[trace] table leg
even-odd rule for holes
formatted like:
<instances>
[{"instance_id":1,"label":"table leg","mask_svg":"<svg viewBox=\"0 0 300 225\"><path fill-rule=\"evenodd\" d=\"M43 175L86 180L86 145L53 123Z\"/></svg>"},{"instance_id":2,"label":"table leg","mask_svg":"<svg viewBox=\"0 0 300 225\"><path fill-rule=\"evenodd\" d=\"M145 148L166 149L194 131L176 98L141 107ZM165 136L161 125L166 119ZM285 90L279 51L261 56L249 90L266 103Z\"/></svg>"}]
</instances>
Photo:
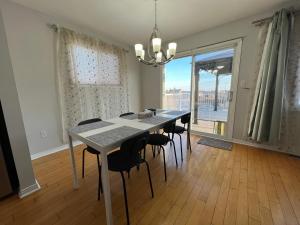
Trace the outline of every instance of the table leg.
<instances>
[{"instance_id":1,"label":"table leg","mask_svg":"<svg viewBox=\"0 0 300 225\"><path fill-rule=\"evenodd\" d=\"M72 165L73 179L73 188L76 189L79 187L77 174L76 165L74 153L74 151L72 138L69 134L69 145L71 160Z\"/></svg>"},{"instance_id":2,"label":"table leg","mask_svg":"<svg viewBox=\"0 0 300 225\"><path fill-rule=\"evenodd\" d=\"M110 185L109 174L108 167L107 154L105 153L101 153L101 166L102 166L101 170L102 180L104 195L105 205L106 213L106 217L107 225L113 225L112 210L111 198Z\"/></svg>"}]
</instances>

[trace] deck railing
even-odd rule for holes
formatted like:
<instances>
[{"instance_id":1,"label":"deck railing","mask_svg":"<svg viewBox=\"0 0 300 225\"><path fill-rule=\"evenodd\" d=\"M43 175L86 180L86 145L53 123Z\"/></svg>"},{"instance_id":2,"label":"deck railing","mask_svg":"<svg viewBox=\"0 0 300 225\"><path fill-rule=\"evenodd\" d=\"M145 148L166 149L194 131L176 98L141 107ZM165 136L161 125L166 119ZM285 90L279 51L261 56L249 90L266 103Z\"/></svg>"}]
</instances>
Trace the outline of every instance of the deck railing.
<instances>
[{"instance_id":1,"label":"deck railing","mask_svg":"<svg viewBox=\"0 0 300 225\"><path fill-rule=\"evenodd\" d=\"M230 93L229 91L221 91L218 93L217 106L217 110L215 110L215 91L209 92L199 92L198 98L198 102L193 105L198 108L198 114L194 120L207 120L208 117L210 121L215 121L219 120L213 118L219 118L221 121L224 116L225 121L227 116L223 111L227 112L229 107L229 103ZM164 94L163 99L163 104L165 108L179 110L190 110L190 92L179 92L177 93L168 93ZM211 117L210 114L216 114L216 117ZM221 114L221 113L225 115L223 116Z\"/></svg>"}]
</instances>

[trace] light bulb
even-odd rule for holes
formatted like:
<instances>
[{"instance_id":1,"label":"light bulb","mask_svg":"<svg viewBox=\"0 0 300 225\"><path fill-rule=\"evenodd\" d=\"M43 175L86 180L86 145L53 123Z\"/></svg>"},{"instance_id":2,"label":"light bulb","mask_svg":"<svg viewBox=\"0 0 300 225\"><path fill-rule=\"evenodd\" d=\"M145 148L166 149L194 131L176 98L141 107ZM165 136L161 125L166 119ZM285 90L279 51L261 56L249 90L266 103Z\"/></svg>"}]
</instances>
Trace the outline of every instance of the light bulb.
<instances>
[{"instance_id":1,"label":"light bulb","mask_svg":"<svg viewBox=\"0 0 300 225\"><path fill-rule=\"evenodd\" d=\"M161 46L161 39L159 38L154 38L152 39L153 51L156 53L160 52Z\"/></svg>"},{"instance_id":2,"label":"light bulb","mask_svg":"<svg viewBox=\"0 0 300 225\"><path fill-rule=\"evenodd\" d=\"M142 55L143 49L143 45L141 44L135 44L135 49L136 57L141 57Z\"/></svg>"},{"instance_id":3,"label":"light bulb","mask_svg":"<svg viewBox=\"0 0 300 225\"><path fill-rule=\"evenodd\" d=\"M160 63L162 60L162 52L158 52L156 55L156 62Z\"/></svg>"},{"instance_id":4,"label":"light bulb","mask_svg":"<svg viewBox=\"0 0 300 225\"><path fill-rule=\"evenodd\" d=\"M174 56L176 52L177 44L173 42L168 44L170 56Z\"/></svg>"},{"instance_id":5,"label":"light bulb","mask_svg":"<svg viewBox=\"0 0 300 225\"><path fill-rule=\"evenodd\" d=\"M145 52L146 51L142 50L142 53L140 58L144 60Z\"/></svg>"}]
</instances>

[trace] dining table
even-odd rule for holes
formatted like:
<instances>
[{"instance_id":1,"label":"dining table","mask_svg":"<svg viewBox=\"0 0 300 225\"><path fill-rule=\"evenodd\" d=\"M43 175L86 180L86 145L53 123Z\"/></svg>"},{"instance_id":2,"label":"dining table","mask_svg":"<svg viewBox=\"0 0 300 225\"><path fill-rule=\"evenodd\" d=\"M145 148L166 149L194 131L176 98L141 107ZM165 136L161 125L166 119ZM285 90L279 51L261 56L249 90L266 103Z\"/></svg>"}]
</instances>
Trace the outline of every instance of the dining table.
<instances>
[{"instance_id":1,"label":"dining table","mask_svg":"<svg viewBox=\"0 0 300 225\"><path fill-rule=\"evenodd\" d=\"M168 122L179 119L185 115L190 114L190 111L167 110L163 109L157 109L151 117L140 119L138 114L133 114L122 117L118 117L89 124L73 127L68 130L70 155L71 159L73 178L73 189L79 189L79 184L76 167L76 162L74 154L74 148L73 143L75 139L91 147L100 152L101 158L101 172L105 206L106 214L106 221L107 225L113 225L113 218L110 183L107 157L110 152L118 148L126 140L146 131L154 132L159 130ZM187 128L190 129L190 123Z\"/></svg>"}]
</instances>

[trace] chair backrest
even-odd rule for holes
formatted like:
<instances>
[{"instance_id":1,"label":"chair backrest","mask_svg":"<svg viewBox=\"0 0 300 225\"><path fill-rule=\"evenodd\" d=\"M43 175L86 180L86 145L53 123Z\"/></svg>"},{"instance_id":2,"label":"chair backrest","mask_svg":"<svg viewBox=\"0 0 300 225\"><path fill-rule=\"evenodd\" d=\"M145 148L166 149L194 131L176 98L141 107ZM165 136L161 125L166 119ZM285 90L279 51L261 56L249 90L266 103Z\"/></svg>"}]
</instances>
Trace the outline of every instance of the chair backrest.
<instances>
[{"instance_id":1,"label":"chair backrest","mask_svg":"<svg viewBox=\"0 0 300 225\"><path fill-rule=\"evenodd\" d=\"M153 115L156 115L156 109L154 108L149 108L146 110L153 112Z\"/></svg>"},{"instance_id":2,"label":"chair backrest","mask_svg":"<svg viewBox=\"0 0 300 225\"><path fill-rule=\"evenodd\" d=\"M176 124L176 120L173 120L169 122L164 125L163 130L165 133L174 133L175 126Z\"/></svg>"},{"instance_id":3,"label":"chair backrest","mask_svg":"<svg viewBox=\"0 0 300 225\"><path fill-rule=\"evenodd\" d=\"M121 144L120 150L125 152L128 153L128 157L132 159L136 159L140 158L140 151L144 149L146 146L148 142L149 136L149 131L147 131L143 133L135 136L127 140Z\"/></svg>"},{"instance_id":4,"label":"chair backrest","mask_svg":"<svg viewBox=\"0 0 300 225\"><path fill-rule=\"evenodd\" d=\"M103 121L99 118L92 118L94 119L90 119L79 122L78 125L79 126L88 124Z\"/></svg>"},{"instance_id":5,"label":"chair backrest","mask_svg":"<svg viewBox=\"0 0 300 225\"><path fill-rule=\"evenodd\" d=\"M133 112L127 112L129 113L124 113L119 116L120 117L122 117L134 114Z\"/></svg>"},{"instance_id":6,"label":"chair backrest","mask_svg":"<svg viewBox=\"0 0 300 225\"><path fill-rule=\"evenodd\" d=\"M190 123L191 115L191 113L188 114L181 117L181 123L184 124Z\"/></svg>"},{"instance_id":7,"label":"chair backrest","mask_svg":"<svg viewBox=\"0 0 300 225\"><path fill-rule=\"evenodd\" d=\"M154 112L156 112L156 109L154 108L148 108L147 110Z\"/></svg>"}]
</instances>

